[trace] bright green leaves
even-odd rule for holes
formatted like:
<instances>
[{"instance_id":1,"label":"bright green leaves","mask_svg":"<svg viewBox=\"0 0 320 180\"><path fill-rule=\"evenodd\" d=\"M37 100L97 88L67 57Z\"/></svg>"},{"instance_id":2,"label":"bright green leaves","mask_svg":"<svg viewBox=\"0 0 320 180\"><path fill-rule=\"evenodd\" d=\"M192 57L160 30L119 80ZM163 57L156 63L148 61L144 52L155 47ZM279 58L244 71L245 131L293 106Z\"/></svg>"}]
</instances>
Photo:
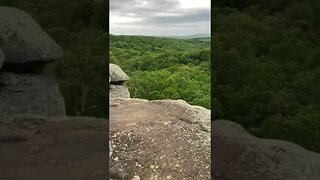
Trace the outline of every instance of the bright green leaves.
<instances>
[{"instance_id":1,"label":"bright green leaves","mask_svg":"<svg viewBox=\"0 0 320 180\"><path fill-rule=\"evenodd\" d=\"M208 72L197 67L181 66L172 66L172 67L164 69L153 71L138 71L131 73L131 79L128 84L131 95L137 98L143 98L152 100L157 99L182 99L194 105L199 105L210 109L210 76Z\"/></svg>"}]
</instances>

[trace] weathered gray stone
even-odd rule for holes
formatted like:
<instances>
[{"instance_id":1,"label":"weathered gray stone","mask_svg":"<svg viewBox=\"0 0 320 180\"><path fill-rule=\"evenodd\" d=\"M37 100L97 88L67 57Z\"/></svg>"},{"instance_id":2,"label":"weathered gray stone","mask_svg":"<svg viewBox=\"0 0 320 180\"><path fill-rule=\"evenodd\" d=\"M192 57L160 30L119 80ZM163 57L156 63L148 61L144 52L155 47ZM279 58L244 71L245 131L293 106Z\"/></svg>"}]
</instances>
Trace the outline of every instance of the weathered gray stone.
<instances>
[{"instance_id":1,"label":"weathered gray stone","mask_svg":"<svg viewBox=\"0 0 320 180\"><path fill-rule=\"evenodd\" d=\"M0 49L0 70L2 67L5 59L4 54L1 48Z\"/></svg>"},{"instance_id":2,"label":"weathered gray stone","mask_svg":"<svg viewBox=\"0 0 320 180\"><path fill-rule=\"evenodd\" d=\"M204 124L210 123L210 110L200 112L205 114L200 114L199 108L188 105L181 101L176 102L165 100L150 101L138 99L111 99L110 106L109 157L109 167L110 178L115 179L125 179L160 180L164 179L207 180L211 179L211 133L200 125L204 122Z\"/></svg>"},{"instance_id":3,"label":"weathered gray stone","mask_svg":"<svg viewBox=\"0 0 320 180\"><path fill-rule=\"evenodd\" d=\"M227 120L213 120L212 138L213 136L213 156L215 161L216 161L213 174L219 179L228 180L238 179L255 180L303 180L318 180L320 176L320 154L309 151L295 144L289 142L278 140L263 139L255 137L250 134L242 127L238 124Z\"/></svg>"},{"instance_id":4,"label":"weathered gray stone","mask_svg":"<svg viewBox=\"0 0 320 180\"><path fill-rule=\"evenodd\" d=\"M111 79L111 83L114 82L122 82L126 81L130 79L126 73L117 65L115 64L109 63L109 76Z\"/></svg>"},{"instance_id":5,"label":"weathered gray stone","mask_svg":"<svg viewBox=\"0 0 320 180\"><path fill-rule=\"evenodd\" d=\"M110 90L109 92L110 98L130 98L130 94L126 85L125 84L121 85L116 85L110 84L109 86Z\"/></svg>"},{"instance_id":6,"label":"weathered gray stone","mask_svg":"<svg viewBox=\"0 0 320 180\"><path fill-rule=\"evenodd\" d=\"M1 109L0 117L5 117L17 114L34 114L48 116L61 116L65 115L65 107L64 100L61 94L58 86L52 76L44 74L39 75L33 74L19 74L0 72L0 111Z\"/></svg>"},{"instance_id":7,"label":"weathered gray stone","mask_svg":"<svg viewBox=\"0 0 320 180\"><path fill-rule=\"evenodd\" d=\"M6 7L0 6L0 48L2 48L6 58L4 63L23 63L33 61L50 62L59 59L63 57L63 51L55 41L43 31L39 25L33 19L29 14L21 10L14 8L10 7Z\"/></svg>"}]
</instances>

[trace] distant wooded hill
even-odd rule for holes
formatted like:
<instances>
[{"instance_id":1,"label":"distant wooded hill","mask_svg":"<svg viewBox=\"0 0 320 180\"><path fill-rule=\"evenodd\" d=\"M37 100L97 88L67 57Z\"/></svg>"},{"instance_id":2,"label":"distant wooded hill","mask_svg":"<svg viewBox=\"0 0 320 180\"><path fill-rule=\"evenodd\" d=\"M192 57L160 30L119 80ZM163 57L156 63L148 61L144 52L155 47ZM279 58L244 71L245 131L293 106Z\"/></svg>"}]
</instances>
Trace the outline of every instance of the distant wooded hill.
<instances>
[{"instance_id":1,"label":"distant wooded hill","mask_svg":"<svg viewBox=\"0 0 320 180\"><path fill-rule=\"evenodd\" d=\"M159 37L169 38L184 39L188 39L203 38L210 38L210 34L193 34L195 35L180 36L161 36Z\"/></svg>"},{"instance_id":2,"label":"distant wooded hill","mask_svg":"<svg viewBox=\"0 0 320 180\"><path fill-rule=\"evenodd\" d=\"M211 84L210 77L210 41L204 41L200 39L178 39L142 36L117 36L111 35L109 43L110 46L109 61L118 64L131 78L128 82L129 90L132 96L137 98L152 99L182 99L192 104L210 108L210 88Z\"/></svg>"}]
</instances>

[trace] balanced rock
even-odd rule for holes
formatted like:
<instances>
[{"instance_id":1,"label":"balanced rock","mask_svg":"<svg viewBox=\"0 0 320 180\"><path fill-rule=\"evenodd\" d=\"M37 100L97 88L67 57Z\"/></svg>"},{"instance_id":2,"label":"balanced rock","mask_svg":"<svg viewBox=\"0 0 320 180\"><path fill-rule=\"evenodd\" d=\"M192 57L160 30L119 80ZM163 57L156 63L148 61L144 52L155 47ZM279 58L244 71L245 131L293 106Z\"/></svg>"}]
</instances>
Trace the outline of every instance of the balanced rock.
<instances>
[{"instance_id":1,"label":"balanced rock","mask_svg":"<svg viewBox=\"0 0 320 180\"><path fill-rule=\"evenodd\" d=\"M0 48L2 48L6 58L4 63L24 63L34 61L48 62L52 61L57 60L63 57L63 51L53 39L45 33L29 14L21 10L14 8L10 7L6 7L0 6Z\"/></svg>"},{"instance_id":2,"label":"balanced rock","mask_svg":"<svg viewBox=\"0 0 320 180\"><path fill-rule=\"evenodd\" d=\"M110 179L181 179L192 180L196 179L207 180L211 179L211 145L210 121L210 110L205 110L189 105L185 101L163 100L152 101L137 99L111 99L110 106L109 161L109 167Z\"/></svg>"},{"instance_id":3,"label":"balanced rock","mask_svg":"<svg viewBox=\"0 0 320 180\"><path fill-rule=\"evenodd\" d=\"M5 59L4 54L1 48L0 49L0 70L2 67Z\"/></svg>"},{"instance_id":4,"label":"balanced rock","mask_svg":"<svg viewBox=\"0 0 320 180\"><path fill-rule=\"evenodd\" d=\"M320 176L320 154L309 151L295 144L289 142L278 140L273 140L257 138L251 135L243 128L239 124L225 120L215 120L213 123L213 158L215 161L213 174L217 179L230 180L238 179L253 180L257 179L262 180L318 180Z\"/></svg>"},{"instance_id":5,"label":"balanced rock","mask_svg":"<svg viewBox=\"0 0 320 180\"><path fill-rule=\"evenodd\" d=\"M17 74L13 73L1 72L0 75L0 108L1 110L0 117L5 117L14 115L19 114L34 114L46 116L61 116L65 115L65 106L63 97L60 92L59 88L53 77L45 74L40 75L34 74Z\"/></svg>"},{"instance_id":6,"label":"balanced rock","mask_svg":"<svg viewBox=\"0 0 320 180\"><path fill-rule=\"evenodd\" d=\"M114 64L110 63L112 64L109 64L109 92L110 98L130 98L130 94L125 82L130 79L128 76L118 65Z\"/></svg>"}]
</instances>

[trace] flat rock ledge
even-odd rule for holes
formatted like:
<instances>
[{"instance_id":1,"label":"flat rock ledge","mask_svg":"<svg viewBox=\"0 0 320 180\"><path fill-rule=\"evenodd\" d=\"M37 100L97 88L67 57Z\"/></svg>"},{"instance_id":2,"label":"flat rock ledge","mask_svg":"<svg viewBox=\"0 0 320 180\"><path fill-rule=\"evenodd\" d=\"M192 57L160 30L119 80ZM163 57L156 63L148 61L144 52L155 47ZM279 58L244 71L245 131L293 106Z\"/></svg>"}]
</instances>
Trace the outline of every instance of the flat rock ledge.
<instances>
[{"instance_id":1,"label":"flat rock ledge","mask_svg":"<svg viewBox=\"0 0 320 180\"><path fill-rule=\"evenodd\" d=\"M149 180L174 179L181 179L192 180L196 179L207 180L211 179L210 125L210 111L194 106L188 105L185 101L163 100L150 101L138 99L113 99L110 103L110 122L109 145L109 162L110 178L116 180L132 180L145 179Z\"/></svg>"}]
</instances>

